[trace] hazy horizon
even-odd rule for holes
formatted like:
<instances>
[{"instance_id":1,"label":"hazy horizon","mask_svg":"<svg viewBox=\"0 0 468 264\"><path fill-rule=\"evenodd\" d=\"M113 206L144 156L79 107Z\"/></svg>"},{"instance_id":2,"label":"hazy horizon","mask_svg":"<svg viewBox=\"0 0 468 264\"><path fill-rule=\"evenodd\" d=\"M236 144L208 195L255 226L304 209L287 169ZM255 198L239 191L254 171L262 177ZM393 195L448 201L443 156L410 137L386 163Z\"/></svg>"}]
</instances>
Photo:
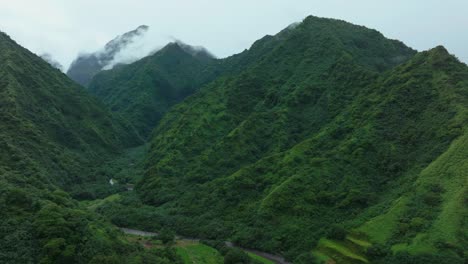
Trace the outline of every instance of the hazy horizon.
<instances>
[{"instance_id":1,"label":"hazy horizon","mask_svg":"<svg viewBox=\"0 0 468 264\"><path fill-rule=\"evenodd\" d=\"M47 0L39 2L23 0L0 0L0 30L10 35L15 41L39 55L48 53L66 69L79 53L87 53L99 50L110 40L141 25L147 25L151 28L142 42L133 48L138 52L132 56L144 56L148 50L156 49L175 39L180 40L190 45L202 46L218 57L226 57L249 48L254 41L268 34L275 34L292 23L301 21L309 15L339 19L378 30L388 38L401 40L407 45L418 50L426 50L442 44L453 54L466 63L468 59L468 37L462 35L462 30L468 27L468 16L464 15L468 8L468 3L460 0L449 0L444 2L415 0L410 3L401 0L385 3L368 0L363 0L352 3L336 0L326 2L298 0L293 5L287 2L275 0L271 1L261 0L254 3L244 0L234 2L220 1L214 3L204 0L186 2L179 0L169 2L163 1L115 1L105 0L97 2L89 0L77 2L67 2L56 0Z\"/></svg>"}]
</instances>

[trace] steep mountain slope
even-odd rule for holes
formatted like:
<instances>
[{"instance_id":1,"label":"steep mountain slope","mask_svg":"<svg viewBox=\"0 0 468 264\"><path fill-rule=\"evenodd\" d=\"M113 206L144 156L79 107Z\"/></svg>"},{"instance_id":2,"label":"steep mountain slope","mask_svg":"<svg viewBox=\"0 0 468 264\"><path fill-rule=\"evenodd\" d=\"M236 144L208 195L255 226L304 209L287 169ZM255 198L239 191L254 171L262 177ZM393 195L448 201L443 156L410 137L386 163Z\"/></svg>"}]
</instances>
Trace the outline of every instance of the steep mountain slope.
<instances>
[{"instance_id":1,"label":"steep mountain slope","mask_svg":"<svg viewBox=\"0 0 468 264\"><path fill-rule=\"evenodd\" d=\"M76 84L59 71L40 58L18 45L3 33L0 33L0 149L0 209L2 213L0 220L0 263L132 263L133 259L141 258L141 249L125 241L117 230L95 215L84 210L66 193L56 186L70 189L70 185L93 179L93 167L127 146L140 144L141 140L132 127L113 116Z\"/></svg>"},{"instance_id":2,"label":"steep mountain slope","mask_svg":"<svg viewBox=\"0 0 468 264\"><path fill-rule=\"evenodd\" d=\"M0 98L2 127L0 139L3 151L0 157L2 164L13 164L17 167L22 161L33 160L50 173L50 180L61 185L73 182L79 182L91 161L95 164L108 154L118 151L125 147L140 144L141 139L132 127L107 111L104 107L59 71L50 67L48 63L26 50L20 47L2 33L1 38L0 69L1 83Z\"/></svg>"},{"instance_id":3,"label":"steep mountain slope","mask_svg":"<svg viewBox=\"0 0 468 264\"><path fill-rule=\"evenodd\" d=\"M120 114L132 123L143 136L148 136L157 123L168 109L196 91L199 87L215 78L217 74L208 66L214 62L213 57L207 52L203 50L198 50L182 43L171 43L154 54L129 65L121 65L111 70L102 72L95 76L89 86L89 91L102 100L111 110Z\"/></svg>"},{"instance_id":4,"label":"steep mountain slope","mask_svg":"<svg viewBox=\"0 0 468 264\"><path fill-rule=\"evenodd\" d=\"M120 65L113 69L97 74L89 84L89 90L99 98L114 111L123 115L135 126L142 135L147 136L170 107L198 90L204 85L214 80L237 74L272 55L271 52L275 49L279 50L275 55L284 56L281 52L283 42L295 32L293 25L274 36L267 36L255 42L250 49L225 59L216 59L203 48L195 48L180 42L172 43L156 53L129 65ZM409 53L399 54L393 57L380 54L386 50L398 49L402 45L396 42L390 44L385 42L381 35L374 31L363 31L358 34L369 34L369 40L375 41L373 48L374 55L368 57L367 42L359 43L359 38L350 36L345 27L338 26L337 30L343 36L335 35L349 39L341 40L327 39L333 45L348 47L352 51L356 52L356 57L368 64L370 68L378 71L405 59ZM316 36L324 39L331 36L321 28L317 28ZM270 59L271 66L276 63L274 59ZM291 57L291 61L301 59ZM320 52L310 50L309 52ZM309 63L313 60L311 56Z\"/></svg>"},{"instance_id":5,"label":"steep mountain slope","mask_svg":"<svg viewBox=\"0 0 468 264\"><path fill-rule=\"evenodd\" d=\"M67 75L76 82L86 87L94 76L112 62L116 55L130 44L137 38L143 35L148 30L148 26L142 25L136 29L128 32L120 36L118 36L106 44L103 50L88 54L81 54L73 61L67 72Z\"/></svg>"},{"instance_id":6,"label":"steep mountain slope","mask_svg":"<svg viewBox=\"0 0 468 264\"><path fill-rule=\"evenodd\" d=\"M258 58L249 57L247 51L230 59L250 58L249 65L211 83L170 111L155 130L148 162L148 171L137 189L144 201L159 208L173 227L186 234L210 237L230 237L243 245L283 253L291 257L311 250L322 236L333 230L332 223L338 223L367 240L413 253L433 253L434 244L466 245L462 218L466 211L466 201L461 198L467 190L444 177L449 177L463 183L467 176L462 167L466 157L461 146L467 123L467 67L451 56L441 47L417 55L408 61L416 53L399 42L386 39L378 32L335 20L308 17L302 23L275 36L267 37L255 44L266 47ZM410 202L411 208L398 210L407 217L386 216L386 212L402 200ZM395 226L397 221L411 231L397 231L390 225L385 237L380 237L378 220ZM446 154L458 157L449 171L439 160ZM446 253L458 259L464 254L455 246ZM440 234L448 220L452 229L451 235ZM458 149L457 153L445 154L453 148ZM462 210L462 216L454 215L455 210ZM426 236L432 242L422 242Z\"/></svg>"}]
</instances>

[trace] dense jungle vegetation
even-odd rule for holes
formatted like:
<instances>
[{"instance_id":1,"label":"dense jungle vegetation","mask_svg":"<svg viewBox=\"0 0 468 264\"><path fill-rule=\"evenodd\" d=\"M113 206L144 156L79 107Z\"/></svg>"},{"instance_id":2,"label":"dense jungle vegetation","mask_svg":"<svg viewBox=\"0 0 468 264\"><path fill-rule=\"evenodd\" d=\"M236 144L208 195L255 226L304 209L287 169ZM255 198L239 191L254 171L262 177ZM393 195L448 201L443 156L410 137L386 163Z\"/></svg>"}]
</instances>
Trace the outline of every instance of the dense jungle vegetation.
<instances>
[{"instance_id":1,"label":"dense jungle vegetation","mask_svg":"<svg viewBox=\"0 0 468 264\"><path fill-rule=\"evenodd\" d=\"M136 62L97 73L85 89L37 56L18 45L5 34L0 33L0 164L0 263L192 263L196 261L211 263L271 263L246 249L256 249L284 257L292 263L466 263L468 242L468 67L441 46L419 53L399 41L387 39L377 31L338 20L310 17L272 36L265 36L243 52L224 59L216 59L207 51L178 42L169 44L157 52ZM161 233L156 239L147 241L123 234L117 227L125 227ZM240 247L227 247L226 240ZM182 237L202 239L195 242Z\"/></svg>"}]
</instances>

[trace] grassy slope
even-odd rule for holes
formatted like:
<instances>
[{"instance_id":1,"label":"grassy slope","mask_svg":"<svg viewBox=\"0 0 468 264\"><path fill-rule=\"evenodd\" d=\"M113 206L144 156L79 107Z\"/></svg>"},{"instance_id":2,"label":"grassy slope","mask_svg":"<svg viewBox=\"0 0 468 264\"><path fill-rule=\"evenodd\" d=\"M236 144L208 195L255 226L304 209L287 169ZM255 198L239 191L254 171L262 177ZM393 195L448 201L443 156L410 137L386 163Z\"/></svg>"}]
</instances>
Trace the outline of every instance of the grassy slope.
<instances>
[{"instance_id":1,"label":"grassy slope","mask_svg":"<svg viewBox=\"0 0 468 264\"><path fill-rule=\"evenodd\" d=\"M468 117L467 106L468 105L466 88L468 84L467 79L466 66L455 62L452 57L454 69L449 72L435 73L433 78L434 86L438 87L447 103L452 105L453 112L451 120L446 127L460 136L451 142L448 148L439 156L422 169L411 186L409 192L396 200L390 210L364 224L361 230L371 235L376 241L381 243L389 240L403 220L410 216L431 219L425 223L423 230L419 232L408 242L409 246L407 250L414 253L428 253L438 250L434 247L438 242L448 243L453 245L466 243L466 233L462 234L466 228L463 220L467 213L466 202L463 197L467 195L466 180L468 175L466 170L467 150L467 143L466 126ZM428 210L435 211L431 215L414 207L422 207L418 202L419 196L425 196L426 208L430 195L439 194L435 202L430 203ZM435 56L442 51L436 50L430 55ZM433 58L434 65L441 61ZM422 211L415 215L414 210ZM432 192L427 190L432 188Z\"/></svg>"},{"instance_id":2,"label":"grassy slope","mask_svg":"<svg viewBox=\"0 0 468 264\"><path fill-rule=\"evenodd\" d=\"M467 243L466 236L466 217L468 212L466 204L466 181L468 174L466 173L467 147L466 135L467 105L466 88L467 84L466 66L459 63L453 58L447 56L442 48L437 48L425 54L426 59L423 63L436 68L433 72L432 85L440 89L440 97L446 100L446 105L451 105L453 112L450 122L446 126L458 135L443 152L443 153L421 169L408 184L409 186L401 197L395 198L386 211L364 223L358 230L363 232L375 243L391 245L393 252L409 252L416 255L429 254L440 252L456 257L459 261L464 256L463 249ZM444 66L454 66L450 71L445 71ZM431 121L436 123L436 118L431 115ZM412 61L417 63L421 55Z\"/></svg>"},{"instance_id":3,"label":"grassy slope","mask_svg":"<svg viewBox=\"0 0 468 264\"><path fill-rule=\"evenodd\" d=\"M197 243L184 243L182 244L177 244L176 247L177 254L181 256L185 264L195 264L199 263L214 264L223 264L223 259L217 250L203 244Z\"/></svg>"},{"instance_id":4,"label":"grassy slope","mask_svg":"<svg viewBox=\"0 0 468 264\"><path fill-rule=\"evenodd\" d=\"M438 182L445 191L441 199L441 204L437 206L437 214L424 232L420 232L409 241L398 245L393 248L396 250L407 250L414 253L429 253L437 251L436 244L442 242L451 245L455 245L466 244L466 219L468 212L466 206L467 182L467 169L466 164L468 143L466 134L453 142L448 150L445 152L421 172L415 184L416 192L424 192L424 187ZM368 234L375 242L384 243L390 239L391 235L395 233L400 221L405 218L405 213L412 209L405 206L405 202L412 198L409 193L396 202L395 206L385 213L365 223L360 230Z\"/></svg>"}]
</instances>

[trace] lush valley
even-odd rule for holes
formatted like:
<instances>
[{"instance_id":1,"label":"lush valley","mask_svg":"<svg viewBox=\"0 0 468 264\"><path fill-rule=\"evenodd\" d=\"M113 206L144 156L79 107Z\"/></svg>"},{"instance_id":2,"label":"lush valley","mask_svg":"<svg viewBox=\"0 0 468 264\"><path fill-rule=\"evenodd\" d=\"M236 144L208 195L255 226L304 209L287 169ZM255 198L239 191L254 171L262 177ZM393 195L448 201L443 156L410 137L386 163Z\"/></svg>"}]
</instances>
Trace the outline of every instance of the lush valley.
<instances>
[{"instance_id":1,"label":"lush valley","mask_svg":"<svg viewBox=\"0 0 468 264\"><path fill-rule=\"evenodd\" d=\"M142 140L130 125L117 116L113 115L81 88L56 69L50 66L40 58L19 46L4 33L0 33L0 110L1 114L0 141L2 151L0 155L0 207L2 214L0 221L0 263L142 263L142 259L155 260L161 263L174 263L180 259L172 252L146 253L142 248L127 242L116 228L97 215L83 208L63 190L77 190L84 182L107 181L94 172L94 168L104 161L116 157L125 148L141 144Z\"/></svg>"},{"instance_id":2,"label":"lush valley","mask_svg":"<svg viewBox=\"0 0 468 264\"><path fill-rule=\"evenodd\" d=\"M272 36L265 36L242 53L218 60L205 50L176 42L136 62L106 70L100 68L87 77L86 90L0 32L0 145L0 206L4 215L0 221L0 263L273 263L248 248L283 256L292 263L466 263L468 242L468 67L441 46L419 53L399 41L387 39L377 31L342 21L311 17ZM148 238L124 234L114 226L159 232L156 238Z\"/></svg>"}]
</instances>

